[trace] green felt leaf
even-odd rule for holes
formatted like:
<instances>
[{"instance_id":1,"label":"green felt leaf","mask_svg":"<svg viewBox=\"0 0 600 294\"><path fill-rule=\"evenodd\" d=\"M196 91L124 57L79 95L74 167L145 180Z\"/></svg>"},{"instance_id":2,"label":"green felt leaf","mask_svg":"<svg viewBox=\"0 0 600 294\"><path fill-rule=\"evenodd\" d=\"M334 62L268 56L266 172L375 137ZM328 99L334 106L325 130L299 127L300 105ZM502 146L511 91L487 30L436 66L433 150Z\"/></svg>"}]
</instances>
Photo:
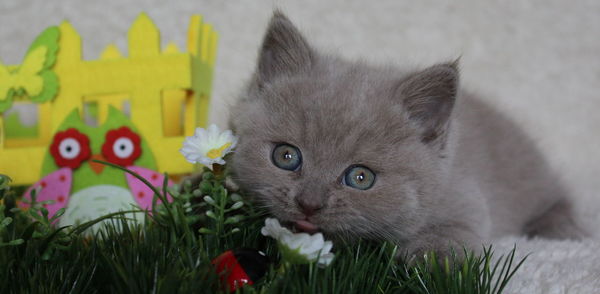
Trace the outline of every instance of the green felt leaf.
<instances>
[{"instance_id":1,"label":"green felt leaf","mask_svg":"<svg viewBox=\"0 0 600 294\"><path fill-rule=\"evenodd\" d=\"M28 50L26 55L37 48L44 45L47 49L46 54L46 58L44 64L44 68L49 68L55 64L57 51L59 50L59 45L58 41L60 36L60 29L56 26L52 26L45 29L33 42Z\"/></svg>"},{"instance_id":2,"label":"green felt leaf","mask_svg":"<svg viewBox=\"0 0 600 294\"><path fill-rule=\"evenodd\" d=\"M0 113L1 113L8 109L12 103L12 88L10 84L6 82L10 80L11 73L7 66L0 60Z\"/></svg>"},{"instance_id":3,"label":"green felt leaf","mask_svg":"<svg viewBox=\"0 0 600 294\"><path fill-rule=\"evenodd\" d=\"M43 89L39 96L31 97L30 98L33 102L40 103L46 102L52 100L56 95L58 91L59 85L58 78L56 74L52 71L48 70L44 70L39 74L44 81Z\"/></svg>"},{"instance_id":4,"label":"green felt leaf","mask_svg":"<svg viewBox=\"0 0 600 294\"><path fill-rule=\"evenodd\" d=\"M52 100L58 92L59 84L57 75L51 69L56 61L59 45L60 29L56 26L51 26L43 31L33 42L25 55L23 64L17 68L9 71L7 67L0 63L0 114L8 109L12 106L13 96L29 96L29 99L37 103L41 103ZM25 80L30 81L38 76L42 78L43 82L43 87L41 92L34 96L30 96L25 89L21 88L23 84L14 84L15 79L10 78L17 75L21 81Z\"/></svg>"},{"instance_id":5,"label":"green felt leaf","mask_svg":"<svg viewBox=\"0 0 600 294\"><path fill-rule=\"evenodd\" d=\"M14 91L13 89L9 89L5 98L4 99L0 99L0 113L2 113L10 108L12 105L14 93Z\"/></svg>"},{"instance_id":6,"label":"green felt leaf","mask_svg":"<svg viewBox=\"0 0 600 294\"><path fill-rule=\"evenodd\" d=\"M59 43L60 31L57 26L51 26L42 32L34 41L28 50L27 55L34 50L41 46L46 47L46 56L44 62L43 69L39 72L39 76L41 76L44 81L43 91L38 95L30 98L33 102L41 103L49 101L55 97L58 91L59 85L58 77L51 69L56 60L57 53L59 49Z\"/></svg>"}]
</instances>

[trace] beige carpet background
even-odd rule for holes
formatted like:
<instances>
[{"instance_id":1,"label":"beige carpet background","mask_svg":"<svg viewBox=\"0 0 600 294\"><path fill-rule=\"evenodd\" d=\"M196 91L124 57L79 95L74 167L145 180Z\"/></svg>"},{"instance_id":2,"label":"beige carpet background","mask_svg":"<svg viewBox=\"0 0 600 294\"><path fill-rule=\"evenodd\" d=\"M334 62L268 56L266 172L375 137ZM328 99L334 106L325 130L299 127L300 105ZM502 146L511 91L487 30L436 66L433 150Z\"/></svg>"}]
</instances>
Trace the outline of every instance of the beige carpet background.
<instances>
[{"instance_id":1,"label":"beige carpet background","mask_svg":"<svg viewBox=\"0 0 600 294\"><path fill-rule=\"evenodd\" d=\"M461 55L464 86L482 93L485 98L522 124L548 156L553 166L560 171L577 201L583 222L600 234L600 114L600 0L563 1L559 0L493 1L470 0L450 1L342 1L208 1L202 0L164 1L0 0L0 58L7 64L20 63L23 54L36 35L45 27L69 19L82 36L85 59L96 59L106 44L114 42L126 53L126 32L139 11L146 11L162 31L163 43L174 41L183 48L190 14L202 13L206 21L212 23L220 35L213 99L211 107L211 121L226 127L229 105L235 101L236 94L253 69L258 46L273 7L281 7L317 47L338 53L349 58L362 58L378 63L390 62L424 66L434 62L453 59ZM600 266L596 265L585 275L572 278L574 284L592 281L595 276L600 280ZM586 288L555 287L549 283L544 293L567 293L569 289L582 293ZM536 242L522 245L529 248L570 246ZM600 248L596 241L587 241L586 246ZM557 268L569 258L568 254L557 262ZM503 241L507 248L516 240ZM527 275L514 283L527 281ZM552 277L541 273L537 277ZM510 291L520 292L518 286ZM531 270L541 269L532 265Z\"/></svg>"}]
</instances>

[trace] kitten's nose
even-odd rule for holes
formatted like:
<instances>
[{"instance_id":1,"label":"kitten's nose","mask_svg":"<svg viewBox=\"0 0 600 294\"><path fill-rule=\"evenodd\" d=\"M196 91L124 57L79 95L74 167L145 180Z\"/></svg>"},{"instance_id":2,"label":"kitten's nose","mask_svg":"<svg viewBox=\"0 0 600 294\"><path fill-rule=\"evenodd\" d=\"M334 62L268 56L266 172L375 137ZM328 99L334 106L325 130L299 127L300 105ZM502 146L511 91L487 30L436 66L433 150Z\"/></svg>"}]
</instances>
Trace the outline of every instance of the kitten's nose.
<instances>
[{"instance_id":1,"label":"kitten's nose","mask_svg":"<svg viewBox=\"0 0 600 294\"><path fill-rule=\"evenodd\" d=\"M317 199L315 199L307 197L297 197L296 200L297 203L302 212L308 217L313 215L320 210L323 206L322 202Z\"/></svg>"}]
</instances>

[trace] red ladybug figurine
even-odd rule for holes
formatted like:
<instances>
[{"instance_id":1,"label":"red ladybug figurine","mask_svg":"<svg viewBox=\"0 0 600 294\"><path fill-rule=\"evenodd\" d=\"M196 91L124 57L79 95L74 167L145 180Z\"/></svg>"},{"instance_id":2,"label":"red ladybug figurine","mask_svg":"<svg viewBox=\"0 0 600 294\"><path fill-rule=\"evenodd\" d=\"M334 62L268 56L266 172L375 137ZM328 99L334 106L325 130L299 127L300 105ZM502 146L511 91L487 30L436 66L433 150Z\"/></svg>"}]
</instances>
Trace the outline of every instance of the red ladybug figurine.
<instances>
[{"instance_id":1,"label":"red ladybug figurine","mask_svg":"<svg viewBox=\"0 0 600 294\"><path fill-rule=\"evenodd\" d=\"M222 284L228 286L230 292L232 292L239 288L243 287L245 284L252 285L265 274L270 260L261 252L255 249L241 248L242 249L229 250L223 253L210 262L215 266L217 272L220 276Z\"/></svg>"}]
</instances>

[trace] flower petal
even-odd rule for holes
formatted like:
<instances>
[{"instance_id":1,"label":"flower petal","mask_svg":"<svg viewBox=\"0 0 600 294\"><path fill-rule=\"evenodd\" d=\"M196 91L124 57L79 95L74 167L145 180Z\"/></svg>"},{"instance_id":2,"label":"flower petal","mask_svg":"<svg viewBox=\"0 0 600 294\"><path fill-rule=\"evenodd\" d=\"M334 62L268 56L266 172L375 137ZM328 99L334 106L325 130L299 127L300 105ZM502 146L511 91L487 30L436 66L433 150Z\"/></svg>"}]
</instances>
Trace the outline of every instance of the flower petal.
<instances>
[{"instance_id":1,"label":"flower petal","mask_svg":"<svg viewBox=\"0 0 600 294\"><path fill-rule=\"evenodd\" d=\"M322 233L311 235L307 233L293 233L286 228L282 227L277 219L271 218L265 219L265 226L260 230L263 235L275 238L278 242L280 250L286 261L293 263L297 263L318 262L319 266L329 265L335 256L330 251L333 245L332 241L325 241Z\"/></svg>"},{"instance_id":2,"label":"flower petal","mask_svg":"<svg viewBox=\"0 0 600 294\"><path fill-rule=\"evenodd\" d=\"M180 150L180 152L188 162L202 164L212 169L212 165L215 164L223 165L227 162L222 158L233 149L237 143L237 139L233 134L231 130L227 130L221 133L217 125L212 124L206 129L200 128L196 128L193 136L186 137ZM220 150L220 156L215 158L210 158L215 156L214 154L209 158L209 151L222 148L228 144L227 148Z\"/></svg>"},{"instance_id":3,"label":"flower petal","mask_svg":"<svg viewBox=\"0 0 600 294\"><path fill-rule=\"evenodd\" d=\"M196 128L195 132L193 137L197 137L195 138L202 139L206 139L207 135L207 131L205 129L201 128ZM192 138L192 137L188 137L188 138Z\"/></svg>"},{"instance_id":4,"label":"flower petal","mask_svg":"<svg viewBox=\"0 0 600 294\"><path fill-rule=\"evenodd\" d=\"M214 125L216 124L212 124L208 127L207 132L208 130L208 139L212 141L218 139L219 133L220 132L218 126Z\"/></svg>"},{"instance_id":5,"label":"flower petal","mask_svg":"<svg viewBox=\"0 0 600 294\"><path fill-rule=\"evenodd\" d=\"M319 258L318 262L318 266L323 267L328 266L333 260L335 256L333 253L327 253L329 254L321 255Z\"/></svg>"}]
</instances>

